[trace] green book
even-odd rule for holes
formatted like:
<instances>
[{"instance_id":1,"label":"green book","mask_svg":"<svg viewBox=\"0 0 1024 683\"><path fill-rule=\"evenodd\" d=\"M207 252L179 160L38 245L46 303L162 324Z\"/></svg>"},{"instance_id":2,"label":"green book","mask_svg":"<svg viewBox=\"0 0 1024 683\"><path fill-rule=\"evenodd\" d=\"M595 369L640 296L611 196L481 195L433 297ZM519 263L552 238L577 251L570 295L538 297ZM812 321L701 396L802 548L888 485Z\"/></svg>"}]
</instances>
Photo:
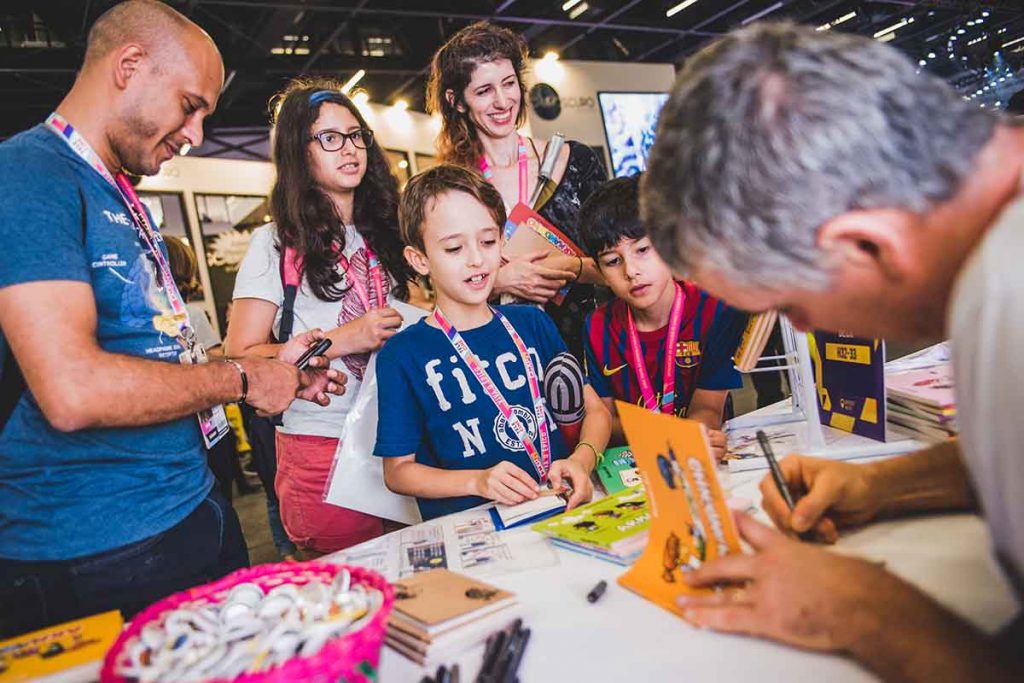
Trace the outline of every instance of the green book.
<instances>
[{"instance_id":1,"label":"green book","mask_svg":"<svg viewBox=\"0 0 1024 683\"><path fill-rule=\"evenodd\" d=\"M531 528L539 533L570 544L597 549L619 555L630 555L642 549L645 545L650 516L645 492L643 486L637 486L619 492L575 509L536 523Z\"/></svg>"},{"instance_id":2,"label":"green book","mask_svg":"<svg viewBox=\"0 0 1024 683\"><path fill-rule=\"evenodd\" d=\"M609 495L640 484L641 482L632 451L628 446L607 449L597 465L595 471L602 486Z\"/></svg>"}]
</instances>

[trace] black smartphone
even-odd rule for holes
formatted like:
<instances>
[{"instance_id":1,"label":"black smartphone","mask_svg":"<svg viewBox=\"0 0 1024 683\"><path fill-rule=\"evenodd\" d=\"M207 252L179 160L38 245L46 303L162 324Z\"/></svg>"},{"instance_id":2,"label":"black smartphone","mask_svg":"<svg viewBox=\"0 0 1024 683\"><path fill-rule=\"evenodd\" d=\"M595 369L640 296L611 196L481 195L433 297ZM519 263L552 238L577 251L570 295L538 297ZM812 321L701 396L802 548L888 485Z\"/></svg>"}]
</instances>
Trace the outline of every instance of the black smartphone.
<instances>
[{"instance_id":1,"label":"black smartphone","mask_svg":"<svg viewBox=\"0 0 1024 683\"><path fill-rule=\"evenodd\" d=\"M332 346L332 341L328 338L324 338L314 345L308 348L296 362L296 366L301 370L307 369L309 363L314 356L322 355Z\"/></svg>"}]
</instances>

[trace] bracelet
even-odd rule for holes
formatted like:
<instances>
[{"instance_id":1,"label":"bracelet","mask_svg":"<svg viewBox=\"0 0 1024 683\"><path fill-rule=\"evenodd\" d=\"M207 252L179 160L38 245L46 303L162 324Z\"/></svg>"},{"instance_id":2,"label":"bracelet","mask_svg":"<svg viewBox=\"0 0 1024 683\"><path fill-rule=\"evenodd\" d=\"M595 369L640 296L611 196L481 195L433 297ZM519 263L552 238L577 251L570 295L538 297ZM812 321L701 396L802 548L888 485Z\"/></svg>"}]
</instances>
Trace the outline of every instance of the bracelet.
<instances>
[{"instance_id":1,"label":"bracelet","mask_svg":"<svg viewBox=\"0 0 1024 683\"><path fill-rule=\"evenodd\" d=\"M579 263L579 268L574 281L578 281L581 277L584 265L582 256L577 256Z\"/></svg>"},{"instance_id":2,"label":"bracelet","mask_svg":"<svg viewBox=\"0 0 1024 683\"><path fill-rule=\"evenodd\" d=\"M604 455L598 452L595 446L590 443L586 441L580 440L577 444L577 449L581 446L585 446L591 450L594 454L595 458L595 462L599 463Z\"/></svg>"},{"instance_id":3,"label":"bracelet","mask_svg":"<svg viewBox=\"0 0 1024 683\"><path fill-rule=\"evenodd\" d=\"M240 363L235 360L225 358L224 362L231 364L238 370L241 381L241 395L237 402L240 403L245 403L248 391L248 382L247 373Z\"/></svg>"}]
</instances>

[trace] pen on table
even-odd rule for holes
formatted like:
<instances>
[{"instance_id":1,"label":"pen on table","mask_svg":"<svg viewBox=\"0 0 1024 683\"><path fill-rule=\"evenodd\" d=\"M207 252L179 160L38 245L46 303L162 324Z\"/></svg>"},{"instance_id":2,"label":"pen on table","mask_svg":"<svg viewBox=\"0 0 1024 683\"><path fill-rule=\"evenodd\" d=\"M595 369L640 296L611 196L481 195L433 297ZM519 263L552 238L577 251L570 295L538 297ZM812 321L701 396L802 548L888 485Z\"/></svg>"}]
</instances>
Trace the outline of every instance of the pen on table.
<instances>
[{"instance_id":1,"label":"pen on table","mask_svg":"<svg viewBox=\"0 0 1024 683\"><path fill-rule=\"evenodd\" d=\"M489 639L478 678L481 681L486 680L490 677L504 650L508 636L505 630L501 630Z\"/></svg>"},{"instance_id":2,"label":"pen on table","mask_svg":"<svg viewBox=\"0 0 1024 683\"><path fill-rule=\"evenodd\" d=\"M768 438L766 434L763 430L756 431L756 437L767 461L771 472L772 477L780 494L791 512L795 507L795 503L794 499L779 465L776 459ZM799 539L808 541L815 540L815 534L811 531L807 531L799 534Z\"/></svg>"},{"instance_id":3,"label":"pen on table","mask_svg":"<svg viewBox=\"0 0 1024 683\"><path fill-rule=\"evenodd\" d=\"M587 601L594 604L604 593L607 587L607 582L601 579L591 590L587 595Z\"/></svg>"},{"instance_id":4,"label":"pen on table","mask_svg":"<svg viewBox=\"0 0 1024 683\"><path fill-rule=\"evenodd\" d=\"M500 679L501 683L512 683L516 678L516 674L520 664L527 644L531 634L531 630L527 628L521 631L517 639L514 649L509 658L509 663L505 666Z\"/></svg>"}]
</instances>

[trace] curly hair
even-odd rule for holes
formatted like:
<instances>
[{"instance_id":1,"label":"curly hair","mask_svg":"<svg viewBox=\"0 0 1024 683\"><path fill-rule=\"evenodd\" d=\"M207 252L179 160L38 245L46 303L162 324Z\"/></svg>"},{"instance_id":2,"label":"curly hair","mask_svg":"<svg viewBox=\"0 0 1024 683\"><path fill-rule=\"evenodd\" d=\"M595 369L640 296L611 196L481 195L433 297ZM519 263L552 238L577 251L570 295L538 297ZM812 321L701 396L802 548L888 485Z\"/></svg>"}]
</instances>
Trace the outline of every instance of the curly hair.
<instances>
[{"instance_id":1,"label":"curly hair","mask_svg":"<svg viewBox=\"0 0 1024 683\"><path fill-rule=\"evenodd\" d=\"M321 78L293 80L270 100L273 130L273 160L277 175L270 197L270 212L276 224L281 248L292 247L302 259L304 273L314 296L325 301L338 301L348 288L339 286L343 276L336 271L337 259L334 244L344 251L344 231L339 229L342 221L329 197L319 187L312 176L309 140L310 132L324 101L345 106L363 128L369 129L367 122L352 101L341 92L339 81ZM407 299L408 283L415 276L403 257L397 217L398 183L378 142L374 140L367 150L367 170L355 192L353 220L360 233L379 258L383 267L396 282L395 293L398 298ZM311 102L310 95L323 90L333 91L329 97Z\"/></svg>"},{"instance_id":2,"label":"curly hair","mask_svg":"<svg viewBox=\"0 0 1024 683\"><path fill-rule=\"evenodd\" d=\"M476 129L467 114L459 111L457 105L464 104L463 95L478 64L507 59L511 62L518 81L521 103L516 119L516 128L525 124L527 95L523 78L527 63L528 49L525 40L513 31L481 21L463 28L436 52L432 60L426 100L430 112L441 115L442 125L436 141L439 156L443 162L473 167L482 152ZM446 94L450 89L454 94L453 101L449 101Z\"/></svg>"}]
</instances>

